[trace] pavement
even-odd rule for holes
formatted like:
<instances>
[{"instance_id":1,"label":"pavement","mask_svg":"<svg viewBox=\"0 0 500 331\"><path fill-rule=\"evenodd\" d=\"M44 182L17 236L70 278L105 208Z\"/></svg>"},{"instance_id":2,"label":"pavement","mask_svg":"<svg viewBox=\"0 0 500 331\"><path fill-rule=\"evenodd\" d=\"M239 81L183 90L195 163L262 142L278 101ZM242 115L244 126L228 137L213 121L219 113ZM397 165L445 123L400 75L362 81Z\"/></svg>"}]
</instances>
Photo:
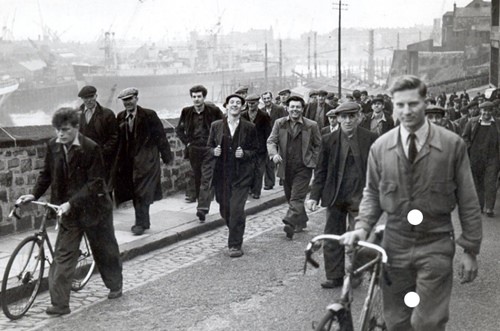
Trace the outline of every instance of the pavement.
<instances>
[{"instance_id":1,"label":"pavement","mask_svg":"<svg viewBox=\"0 0 500 331\"><path fill-rule=\"evenodd\" d=\"M184 193L176 193L152 204L150 209L151 229L147 230L143 235L139 236L132 234L131 229L135 219L134 208L130 202L114 210L114 220L115 232L123 262L135 257L172 244L225 225L219 214L219 207L216 201L213 201L206 219L205 223L201 223L196 216L196 209L197 203L186 203ZM247 216L286 202L282 187L277 185L271 190L263 190L259 199L254 199L249 195L245 208ZM19 243L25 238L36 231L32 231L4 236L0 238L0 274L3 278L4 271L11 254ZM51 242L54 246L57 233L53 226L47 230ZM48 272L47 266L44 273Z\"/></svg>"}]
</instances>

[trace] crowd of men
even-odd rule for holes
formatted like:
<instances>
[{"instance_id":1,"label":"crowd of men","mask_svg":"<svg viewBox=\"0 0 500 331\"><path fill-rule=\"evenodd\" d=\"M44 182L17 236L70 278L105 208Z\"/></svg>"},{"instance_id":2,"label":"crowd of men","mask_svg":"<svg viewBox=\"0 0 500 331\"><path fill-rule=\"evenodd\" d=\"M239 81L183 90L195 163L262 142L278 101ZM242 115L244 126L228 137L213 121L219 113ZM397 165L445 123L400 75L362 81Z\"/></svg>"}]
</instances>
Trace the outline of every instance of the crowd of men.
<instances>
[{"instance_id":1,"label":"crowd of men","mask_svg":"<svg viewBox=\"0 0 500 331\"><path fill-rule=\"evenodd\" d=\"M463 232L456 242L465 249L461 269L464 282L472 281L477 275L477 257L481 240L481 212L493 217L500 160L499 99L478 95L471 99L465 91L461 96L440 94L437 99L427 97L426 85L414 76L403 76L395 82L389 95L373 95L357 90L342 96L323 90L310 90L307 102L287 89L281 90L275 100L271 91L248 94L248 88L243 86L227 97L222 109L206 100L207 88L197 84L188 91L193 105L182 109L175 132L185 146L184 156L190 163L194 181L187 183L186 202L197 202L196 216L204 223L214 195L221 215L229 228L228 255L241 258L245 225L245 203L248 198L260 199L262 189L271 191L277 183L282 186L289 207L283 219L285 237L290 239L307 228L308 216L305 208L316 210L320 204L326 209L325 233L343 235L343 244L352 245L356 240L364 239L381 217L387 222L383 245L388 252L391 264L388 272L394 285L383 285L384 309L389 330L444 330L447 321L452 279L452 261L455 249L451 212L457 204ZM47 314L68 314L71 279L76 265L75 253L83 233L88 235L97 264L112 299L122 295L121 264L112 222L112 198L118 204L132 200L135 211L135 222L130 229L134 235L141 235L150 228L149 206L162 197L160 160L167 164L174 160L163 126L155 111L138 105L139 91L134 88L126 88L118 95L125 109L117 114L97 103L97 89L85 85L77 95L84 101L79 110L63 108L54 113L53 122L57 137L49 141L45 164L33 193L19 197L19 203L40 198L51 187L51 202L61 205L62 222L55 248L55 258L50 271L50 289L52 304ZM326 243L324 247L326 281L320 285L326 289L342 286L345 270L345 249L340 243ZM421 296L421 304L413 311L403 304L403 295L414 290ZM415 209L422 213L424 222L417 226L406 222L408 212Z\"/></svg>"}]
</instances>

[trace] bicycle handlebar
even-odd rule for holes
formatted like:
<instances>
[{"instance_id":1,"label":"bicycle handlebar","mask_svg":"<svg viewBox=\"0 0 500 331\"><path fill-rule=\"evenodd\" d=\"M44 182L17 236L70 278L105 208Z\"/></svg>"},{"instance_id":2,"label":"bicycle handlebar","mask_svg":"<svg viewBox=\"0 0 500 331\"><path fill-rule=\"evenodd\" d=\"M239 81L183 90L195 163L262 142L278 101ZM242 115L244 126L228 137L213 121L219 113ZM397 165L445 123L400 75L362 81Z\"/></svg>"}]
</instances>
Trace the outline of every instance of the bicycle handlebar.
<instances>
[{"instance_id":1,"label":"bicycle handlebar","mask_svg":"<svg viewBox=\"0 0 500 331\"><path fill-rule=\"evenodd\" d=\"M309 263L315 268L319 268L319 263L312 258L312 254L319 249L318 242L324 240L330 240L339 241L341 236L332 234L323 234L315 237L309 242L305 251L306 257L306 262L304 268L304 273L307 267L307 263ZM354 245L365 247L369 249L373 250L380 254L382 263L386 264L388 259L385 250L381 247L372 243L364 241L359 241Z\"/></svg>"},{"instance_id":2,"label":"bicycle handlebar","mask_svg":"<svg viewBox=\"0 0 500 331\"><path fill-rule=\"evenodd\" d=\"M16 203L14 207L9 214L9 217L15 217L18 219L20 219L20 217L17 213L17 211L21 206L22 205L27 203L31 203L43 206L47 208L49 208L57 212L59 211L60 207L61 206L53 204L46 202L42 202L33 200L20 204Z\"/></svg>"}]
</instances>

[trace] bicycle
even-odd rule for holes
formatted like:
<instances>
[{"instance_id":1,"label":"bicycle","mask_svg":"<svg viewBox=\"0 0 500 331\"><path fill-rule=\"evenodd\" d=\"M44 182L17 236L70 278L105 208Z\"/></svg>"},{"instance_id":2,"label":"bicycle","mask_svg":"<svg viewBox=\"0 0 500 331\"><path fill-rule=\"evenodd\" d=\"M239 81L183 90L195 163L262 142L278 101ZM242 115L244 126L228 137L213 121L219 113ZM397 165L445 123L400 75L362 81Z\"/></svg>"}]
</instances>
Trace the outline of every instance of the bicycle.
<instances>
[{"instance_id":1,"label":"bicycle","mask_svg":"<svg viewBox=\"0 0 500 331\"><path fill-rule=\"evenodd\" d=\"M370 270L370 281L359 321L360 331L382 331L387 330L382 313L382 302L380 284L382 274L387 282L390 282L383 270L383 265L387 263L387 254L383 248L375 244L363 241L358 241L355 246L355 253L353 259L353 267L348 269L343 283L340 300L327 306L327 312L317 325L313 324L313 328L317 331L327 331L331 330L348 331L353 331L354 327L351 309L351 304L353 300L352 289L352 281L354 277L361 277L363 272ZM326 240L332 240L339 241L340 236L328 234L315 236L308 245L305 252L306 256L306 260L304 268L304 274L306 271L308 263L318 269L319 263L312 258L312 254L321 247L320 242ZM383 227L376 229L376 236L380 238L383 231ZM363 262L356 264L357 255L363 254L362 258ZM366 251L361 253L360 248Z\"/></svg>"},{"instance_id":2,"label":"bicycle","mask_svg":"<svg viewBox=\"0 0 500 331\"><path fill-rule=\"evenodd\" d=\"M57 215L60 206L44 202L34 201L30 201L30 203L43 206L45 210L39 230L34 234L24 239L14 250L6 266L3 278L0 298L3 312L9 319L14 320L18 319L25 315L32 305L41 288L43 282L46 289L47 283L44 279L45 261L51 264L54 258L54 251L47 232L47 220L54 211ZM78 262L72 282L72 291L80 291L88 282L95 268L95 264L88 240L85 234L80 244ZM13 217L20 218L17 212L20 207L17 203L8 217ZM59 215L56 224L56 231L59 223Z\"/></svg>"}]
</instances>

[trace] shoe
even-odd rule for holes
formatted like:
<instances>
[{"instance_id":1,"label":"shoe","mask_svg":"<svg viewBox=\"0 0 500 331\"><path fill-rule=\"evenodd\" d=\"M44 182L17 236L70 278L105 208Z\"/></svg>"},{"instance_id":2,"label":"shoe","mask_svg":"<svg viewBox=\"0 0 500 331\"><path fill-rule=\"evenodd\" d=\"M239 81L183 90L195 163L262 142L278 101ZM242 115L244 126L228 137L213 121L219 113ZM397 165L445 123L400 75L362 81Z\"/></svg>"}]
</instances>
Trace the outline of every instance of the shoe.
<instances>
[{"instance_id":1,"label":"shoe","mask_svg":"<svg viewBox=\"0 0 500 331\"><path fill-rule=\"evenodd\" d=\"M272 190L273 188L273 186L264 186L264 190Z\"/></svg>"},{"instance_id":2,"label":"shoe","mask_svg":"<svg viewBox=\"0 0 500 331\"><path fill-rule=\"evenodd\" d=\"M260 195L256 194L252 194L252 198L255 199L260 199Z\"/></svg>"},{"instance_id":3,"label":"shoe","mask_svg":"<svg viewBox=\"0 0 500 331\"><path fill-rule=\"evenodd\" d=\"M486 216L491 217L495 216L494 215L494 214L493 210L489 209L486 209L485 214L486 212Z\"/></svg>"},{"instance_id":4,"label":"shoe","mask_svg":"<svg viewBox=\"0 0 500 331\"><path fill-rule=\"evenodd\" d=\"M110 290L109 294L108 295L108 299L116 299L122 296L122 287L121 287L117 290Z\"/></svg>"},{"instance_id":5,"label":"shoe","mask_svg":"<svg viewBox=\"0 0 500 331\"><path fill-rule=\"evenodd\" d=\"M204 223L206 219L206 216L207 212L202 210L198 210L196 214L196 216L200 219L198 220L202 223Z\"/></svg>"},{"instance_id":6,"label":"shoe","mask_svg":"<svg viewBox=\"0 0 500 331\"><path fill-rule=\"evenodd\" d=\"M144 227L137 225L136 225L132 227L132 233L135 235L141 235L143 234L145 230Z\"/></svg>"},{"instance_id":7,"label":"shoe","mask_svg":"<svg viewBox=\"0 0 500 331\"><path fill-rule=\"evenodd\" d=\"M196 202L197 199L193 197L185 197L185 202L189 203L193 203Z\"/></svg>"},{"instance_id":8,"label":"shoe","mask_svg":"<svg viewBox=\"0 0 500 331\"><path fill-rule=\"evenodd\" d=\"M324 288L334 288L341 287L343 284L343 279L341 278L336 278L334 279L329 279L322 283L321 282L321 287Z\"/></svg>"},{"instance_id":9,"label":"shoe","mask_svg":"<svg viewBox=\"0 0 500 331\"><path fill-rule=\"evenodd\" d=\"M294 231L294 227L292 225L288 224L286 224L283 229L286 234L286 237L290 239L293 239Z\"/></svg>"},{"instance_id":10,"label":"shoe","mask_svg":"<svg viewBox=\"0 0 500 331\"><path fill-rule=\"evenodd\" d=\"M69 307L61 308L59 308L55 306L50 306L46 309L46 313L49 315L63 315L70 314L71 311Z\"/></svg>"},{"instance_id":11,"label":"shoe","mask_svg":"<svg viewBox=\"0 0 500 331\"><path fill-rule=\"evenodd\" d=\"M230 249L229 247L229 256L232 257L241 257L243 255L243 251L242 250L235 247L231 247Z\"/></svg>"}]
</instances>

